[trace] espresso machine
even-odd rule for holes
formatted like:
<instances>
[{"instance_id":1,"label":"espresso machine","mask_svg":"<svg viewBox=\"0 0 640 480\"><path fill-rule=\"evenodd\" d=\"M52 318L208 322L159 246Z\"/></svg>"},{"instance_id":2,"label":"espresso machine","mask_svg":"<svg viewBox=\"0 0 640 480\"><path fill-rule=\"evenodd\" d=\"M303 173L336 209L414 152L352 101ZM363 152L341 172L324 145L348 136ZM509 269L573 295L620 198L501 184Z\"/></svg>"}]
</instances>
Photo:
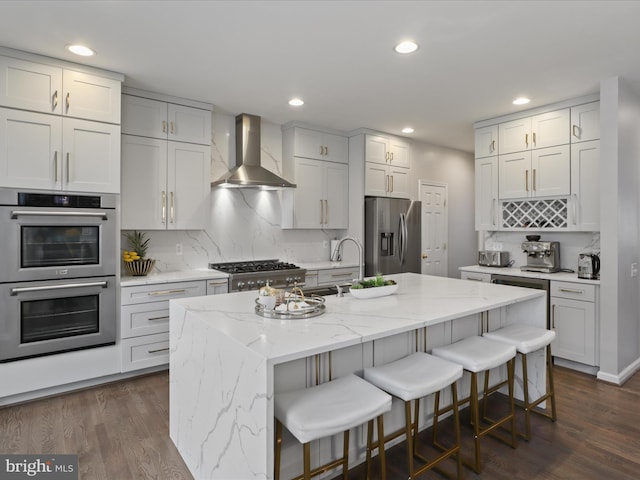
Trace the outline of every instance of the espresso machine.
<instances>
[{"instance_id":1,"label":"espresso machine","mask_svg":"<svg viewBox=\"0 0 640 480\"><path fill-rule=\"evenodd\" d=\"M522 250L527 254L527 265L520 267L522 271L528 271L546 273L553 273L560 270L560 251L559 242L549 241L524 241L521 246Z\"/></svg>"}]
</instances>

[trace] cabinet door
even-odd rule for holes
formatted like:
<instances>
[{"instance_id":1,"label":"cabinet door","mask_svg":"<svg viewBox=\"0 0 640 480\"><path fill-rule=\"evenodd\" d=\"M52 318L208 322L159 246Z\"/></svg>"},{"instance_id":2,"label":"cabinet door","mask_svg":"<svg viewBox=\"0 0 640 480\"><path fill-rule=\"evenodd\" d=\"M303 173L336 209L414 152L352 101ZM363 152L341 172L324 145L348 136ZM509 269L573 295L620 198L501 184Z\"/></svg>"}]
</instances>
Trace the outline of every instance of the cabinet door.
<instances>
[{"instance_id":1,"label":"cabinet door","mask_svg":"<svg viewBox=\"0 0 640 480\"><path fill-rule=\"evenodd\" d=\"M388 170L387 166L377 163L365 162L365 195L374 196L387 196L388 174Z\"/></svg>"},{"instance_id":2,"label":"cabinet door","mask_svg":"<svg viewBox=\"0 0 640 480\"><path fill-rule=\"evenodd\" d=\"M600 102L594 102L577 106L571 108L571 142L578 142L595 140L600 138Z\"/></svg>"},{"instance_id":3,"label":"cabinet door","mask_svg":"<svg viewBox=\"0 0 640 480\"><path fill-rule=\"evenodd\" d=\"M206 295L215 295L228 293L228 279L224 278L220 279L215 279L207 280L206 285Z\"/></svg>"},{"instance_id":4,"label":"cabinet door","mask_svg":"<svg viewBox=\"0 0 640 480\"><path fill-rule=\"evenodd\" d=\"M410 168L410 146L408 143L397 140L392 138L389 142L390 155L389 156L389 164L395 167L401 167Z\"/></svg>"},{"instance_id":5,"label":"cabinet door","mask_svg":"<svg viewBox=\"0 0 640 480\"><path fill-rule=\"evenodd\" d=\"M501 155L528 150L531 148L531 117L521 119L499 124L499 131L498 136L499 142L499 149L498 153Z\"/></svg>"},{"instance_id":6,"label":"cabinet door","mask_svg":"<svg viewBox=\"0 0 640 480\"><path fill-rule=\"evenodd\" d=\"M116 124L121 124L121 85L120 81L98 76L65 69L63 73L64 99L63 114L68 116Z\"/></svg>"},{"instance_id":7,"label":"cabinet door","mask_svg":"<svg viewBox=\"0 0 640 480\"><path fill-rule=\"evenodd\" d=\"M294 132L294 151L293 153L295 157L307 158L320 160L326 158L325 156L324 133L304 128L295 127Z\"/></svg>"},{"instance_id":8,"label":"cabinet door","mask_svg":"<svg viewBox=\"0 0 640 480\"><path fill-rule=\"evenodd\" d=\"M168 171L167 175L168 195L168 218L167 229L185 230L194 229L201 230L205 228L206 216L210 187L210 147L206 146L174 142L168 142Z\"/></svg>"},{"instance_id":9,"label":"cabinet door","mask_svg":"<svg viewBox=\"0 0 640 480\"><path fill-rule=\"evenodd\" d=\"M573 225L576 230L591 231L600 231L600 140L594 140L589 142L578 143L571 146L571 192Z\"/></svg>"},{"instance_id":10,"label":"cabinet door","mask_svg":"<svg viewBox=\"0 0 640 480\"><path fill-rule=\"evenodd\" d=\"M166 139L168 130L167 115L167 103L155 100L124 94L122 97L122 133L153 138Z\"/></svg>"},{"instance_id":11,"label":"cabinet door","mask_svg":"<svg viewBox=\"0 0 640 480\"><path fill-rule=\"evenodd\" d=\"M569 128L570 120L570 109L568 108L534 116L531 120L531 126L532 134L531 136L532 148L544 148L552 146L564 145L570 143L570 132Z\"/></svg>"},{"instance_id":12,"label":"cabinet door","mask_svg":"<svg viewBox=\"0 0 640 480\"><path fill-rule=\"evenodd\" d=\"M561 298L551 297L551 327L556 333L556 338L552 345L552 355L589 365L596 365L595 352L595 303L572 300Z\"/></svg>"},{"instance_id":13,"label":"cabinet door","mask_svg":"<svg viewBox=\"0 0 640 480\"><path fill-rule=\"evenodd\" d=\"M561 146L535 150L530 153L532 157L530 179L530 189L532 196L561 196L570 194L570 148L568 144Z\"/></svg>"},{"instance_id":14,"label":"cabinet door","mask_svg":"<svg viewBox=\"0 0 640 480\"><path fill-rule=\"evenodd\" d=\"M316 160L303 158L295 158L295 180L297 187L294 193L295 197L294 204L294 228L322 228L324 220L325 203L324 202L324 162Z\"/></svg>"},{"instance_id":15,"label":"cabinet door","mask_svg":"<svg viewBox=\"0 0 640 480\"><path fill-rule=\"evenodd\" d=\"M174 104L168 104L168 140L199 144L210 146L212 135L211 128L211 111Z\"/></svg>"},{"instance_id":16,"label":"cabinet door","mask_svg":"<svg viewBox=\"0 0 640 480\"><path fill-rule=\"evenodd\" d=\"M62 164L62 122L60 117L17 110L0 108L0 186L18 188L57 189L61 187L62 174L61 170Z\"/></svg>"},{"instance_id":17,"label":"cabinet door","mask_svg":"<svg viewBox=\"0 0 640 480\"><path fill-rule=\"evenodd\" d=\"M486 127L475 129L475 158L482 158L498 155L498 125L492 125Z\"/></svg>"},{"instance_id":18,"label":"cabinet door","mask_svg":"<svg viewBox=\"0 0 640 480\"><path fill-rule=\"evenodd\" d=\"M348 139L342 136L333 134L325 134L325 139L324 143L326 147L324 159L334 162L344 163L348 163Z\"/></svg>"},{"instance_id":19,"label":"cabinet door","mask_svg":"<svg viewBox=\"0 0 640 480\"><path fill-rule=\"evenodd\" d=\"M410 174L409 176L410 170L406 168L390 166L388 169L388 190L387 195L396 198L410 198L409 186Z\"/></svg>"},{"instance_id":20,"label":"cabinet door","mask_svg":"<svg viewBox=\"0 0 640 480\"><path fill-rule=\"evenodd\" d=\"M167 218L167 152L166 141L148 138L126 135L122 135L121 228L125 230L166 230Z\"/></svg>"},{"instance_id":21,"label":"cabinet door","mask_svg":"<svg viewBox=\"0 0 640 480\"><path fill-rule=\"evenodd\" d=\"M365 161L367 162L376 163L384 165L388 165L388 140L384 137L373 135L365 135Z\"/></svg>"},{"instance_id":22,"label":"cabinet door","mask_svg":"<svg viewBox=\"0 0 640 480\"><path fill-rule=\"evenodd\" d=\"M74 191L115 193L120 193L120 126L82 120L65 118L63 122L63 146L64 152L63 189Z\"/></svg>"},{"instance_id":23,"label":"cabinet door","mask_svg":"<svg viewBox=\"0 0 640 480\"><path fill-rule=\"evenodd\" d=\"M496 230L498 226L497 219L498 207L498 157L488 157L476 160L475 167L475 226L476 230Z\"/></svg>"},{"instance_id":24,"label":"cabinet door","mask_svg":"<svg viewBox=\"0 0 640 480\"><path fill-rule=\"evenodd\" d=\"M62 79L62 69L50 66L8 57L0 57L0 105L9 107L48 113L61 114L63 102Z\"/></svg>"},{"instance_id":25,"label":"cabinet door","mask_svg":"<svg viewBox=\"0 0 640 480\"><path fill-rule=\"evenodd\" d=\"M337 229L344 229L348 228L348 216L349 196L348 192L349 178L348 165L340 163L326 162L325 168L326 188L325 197L326 201L325 218L325 224L324 228Z\"/></svg>"},{"instance_id":26,"label":"cabinet door","mask_svg":"<svg viewBox=\"0 0 640 480\"><path fill-rule=\"evenodd\" d=\"M529 184L530 180L531 152L521 152L505 155L500 155L498 160L499 164L499 199L520 198L525 198L530 196L530 189Z\"/></svg>"}]
</instances>

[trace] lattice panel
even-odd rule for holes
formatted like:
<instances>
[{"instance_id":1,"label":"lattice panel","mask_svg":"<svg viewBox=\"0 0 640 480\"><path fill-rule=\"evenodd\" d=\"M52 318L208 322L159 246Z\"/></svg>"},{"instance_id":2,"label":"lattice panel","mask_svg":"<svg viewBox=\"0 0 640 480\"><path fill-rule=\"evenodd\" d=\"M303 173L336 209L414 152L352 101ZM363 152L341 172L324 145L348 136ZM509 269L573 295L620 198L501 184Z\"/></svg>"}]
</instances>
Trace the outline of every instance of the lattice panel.
<instances>
[{"instance_id":1,"label":"lattice panel","mask_svg":"<svg viewBox=\"0 0 640 480\"><path fill-rule=\"evenodd\" d=\"M552 228L568 228L568 199L548 199L546 200L534 200L512 201L503 202L502 215L503 219L502 228L535 228L539 229Z\"/></svg>"}]
</instances>

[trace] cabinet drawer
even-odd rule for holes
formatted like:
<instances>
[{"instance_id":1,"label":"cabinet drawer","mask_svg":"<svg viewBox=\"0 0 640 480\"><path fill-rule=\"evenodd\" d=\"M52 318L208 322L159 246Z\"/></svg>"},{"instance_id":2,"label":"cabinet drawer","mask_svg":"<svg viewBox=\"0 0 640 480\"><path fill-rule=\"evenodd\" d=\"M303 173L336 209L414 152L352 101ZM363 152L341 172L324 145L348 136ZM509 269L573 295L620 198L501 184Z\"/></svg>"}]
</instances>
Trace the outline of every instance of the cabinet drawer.
<instances>
[{"instance_id":1,"label":"cabinet drawer","mask_svg":"<svg viewBox=\"0 0 640 480\"><path fill-rule=\"evenodd\" d=\"M124 372L161 365L169 363L169 333L158 334L122 340L122 371Z\"/></svg>"},{"instance_id":2,"label":"cabinet drawer","mask_svg":"<svg viewBox=\"0 0 640 480\"><path fill-rule=\"evenodd\" d=\"M477 281L487 283L491 283L491 273L479 273L475 272L461 271L461 279L466 280Z\"/></svg>"},{"instance_id":3,"label":"cabinet drawer","mask_svg":"<svg viewBox=\"0 0 640 480\"><path fill-rule=\"evenodd\" d=\"M551 281L550 294L553 297L565 298L584 301L595 302L595 298L596 286L587 284Z\"/></svg>"},{"instance_id":4,"label":"cabinet drawer","mask_svg":"<svg viewBox=\"0 0 640 480\"><path fill-rule=\"evenodd\" d=\"M164 333L169 331L169 300L165 300L157 302L136 304L123 306L121 310L121 337L126 338L159 333Z\"/></svg>"},{"instance_id":5,"label":"cabinet drawer","mask_svg":"<svg viewBox=\"0 0 640 480\"><path fill-rule=\"evenodd\" d=\"M220 279L211 279L206 281L206 294L209 295L225 294L229 292L229 285L228 278L222 278Z\"/></svg>"},{"instance_id":6,"label":"cabinet drawer","mask_svg":"<svg viewBox=\"0 0 640 480\"><path fill-rule=\"evenodd\" d=\"M152 285L125 287L121 288L121 304L124 305L153 302L172 299L199 296L204 296L206 293L206 281L192 281L190 282L177 282Z\"/></svg>"},{"instance_id":7,"label":"cabinet drawer","mask_svg":"<svg viewBox=\"0 0 640 480\"><path fill-rule=\"evenodd\" d=\"M350 282L354 279L358 278L359 272L359 268L336 268L338 269L320 270L318 273L318 285L333 285L337 283L341 283Z\"/></svg>"}]
</instances>

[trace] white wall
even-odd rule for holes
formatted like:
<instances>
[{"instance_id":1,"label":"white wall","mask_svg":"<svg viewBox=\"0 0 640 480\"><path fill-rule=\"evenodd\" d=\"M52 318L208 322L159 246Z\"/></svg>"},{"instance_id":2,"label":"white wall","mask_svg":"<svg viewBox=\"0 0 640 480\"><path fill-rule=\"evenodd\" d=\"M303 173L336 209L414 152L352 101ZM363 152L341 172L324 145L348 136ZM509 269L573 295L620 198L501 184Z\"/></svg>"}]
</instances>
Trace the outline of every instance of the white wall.
<instances>
[{"instance_id":1,"label":"white wall","mask_svg":"<svg viewBox=\"0 0 640 480\"><path fill-rule=\"evenodd\" d=\"M601 255L602 261L600 307L600 378L615 381L632 363L637 365L640 357L640 333L638 328L640 307L638 278L630 275L631 264L638 261L640 246L638 240L638 198L640 146L638 136L640 129L640 100L617 76L602 81L600 86L601 118Z\"/></svg>"},{"instance_id":2,"label":"white wall","mask_svg":"<svg viewBox=\"0 0 640 480\"><path fill-rule=\"evenodd\" d=\"M447 245L448 249L448 277L460 278L459 267L477 263L477 237L474 227L475 206L474 189L474 156L468 153L427 144L416 143L412 144L412 198L419 200L419 180L448 184L448 222L449 228Z\"/></svg>"}]
</instances>

